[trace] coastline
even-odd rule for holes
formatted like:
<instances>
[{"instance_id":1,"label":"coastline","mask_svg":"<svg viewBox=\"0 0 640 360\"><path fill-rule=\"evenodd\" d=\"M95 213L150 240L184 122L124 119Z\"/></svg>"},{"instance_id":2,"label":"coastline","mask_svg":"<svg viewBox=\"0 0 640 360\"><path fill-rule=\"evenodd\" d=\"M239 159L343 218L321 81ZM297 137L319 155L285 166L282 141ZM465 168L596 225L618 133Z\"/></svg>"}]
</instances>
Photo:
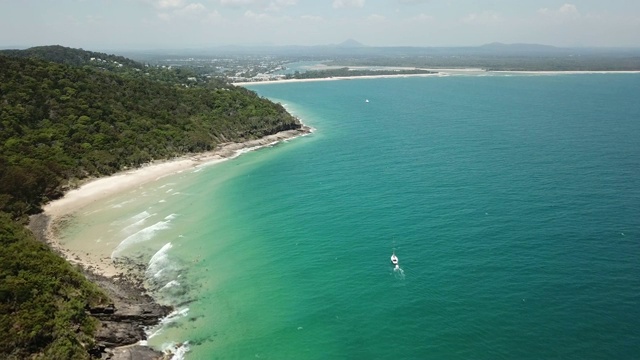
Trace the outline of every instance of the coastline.
<instances>
[{"instance_id":1,"label":"coastline","mask_svg":"<svg viewBox=\"0 0 640 360\"><path fill-rule=\"evenodd\" d=\"M425 74L412 74L380 75L349 76L321 78L299 79L287 79L259 81L237 82L232 85L239 86L285 83L312 82L346 80L373 79L396 78L421 77L439 77L444 76L467 75L485 76L493 74L498 75L508 75L512 74L521 75L569 75L592 74L635 74L640 73L640 71L627 70L619 71L527 71L523 70L519 71L486 70L478 68L462 68L458 69L420 69L432 71L435 73Z\"/></svg>"},{"instance_id":2,"label":"coastline","mask_svg":"<svg viewBox=\"0 0 640 360\"><path fill-rule=\"evenodd\" d=\"M375 75L353 76L343 76L323 78L297 79L268 80L266 81L241 82L231 83L235 86L258 85L263 84L288 83L308 82L331 81L344 80L367 79L390 78L418 77L424 77L443 76L439 73L431 73L427 74L409 74L387 75Z\"/></svg>"},{"instance_id":3,"label":"coastline","mask_svg":"<svg viewBox=\"0 0 640 360\"><path fill-rule=\"evenodd\" d=\"M158 304L148 293L143 283L144 264L126 263L115 264L111 259L88 253L77 254L66 248L58 239L57 232L72 215L89 204L121 193L179 172L201 166L213 165L236 157L245 152L276 144L283 141L309 134L314 130L302 123L299 129L284 131L257 139L238 143L226 143L209 152L192 154L172 159L156 161L136 169L126 170L110 176L88 180L78 188L67 192L64 196L43 206L43 213L31 217L29 227L36 236L69 262L81 268L87 279L95 283L107 293L114 302L108 308L88 309L102 324L95 335L99 350L91 349L107 355L111 359L159 359L168 356L145 346L141 341L146 339L144 328L157 324L174 309Z\"/></svg>"},{"instance_id":4,"label":"coastline","mask_svg":"<svg viewBox=\"0 0 640 360\"><path fill-rule=\"evenodd\" d=\"M311 133L312 129L303 124L300 129L284 131L257 139L238 143L226 143L209 152L193 154L172 159L155 161L139 168L123 171L110 176L88 180L78 188L67 192L63 197L46 204L43 208L43 215L48 218L47 225L37 230L45 232L42 237L55 250L59 252L70 262L92 271L102 276L111 277L125 275L126 269L119 268L110 260L88 257L84 254L80 255L72 253L62 245L56 235L58 228L63 225L66 219L82 208L92 203L127 191L145 184L156 181L167 176L200 166L216 164L236 157L244 152L275 144L282 141Z\"/></svg>"}]
</instances>

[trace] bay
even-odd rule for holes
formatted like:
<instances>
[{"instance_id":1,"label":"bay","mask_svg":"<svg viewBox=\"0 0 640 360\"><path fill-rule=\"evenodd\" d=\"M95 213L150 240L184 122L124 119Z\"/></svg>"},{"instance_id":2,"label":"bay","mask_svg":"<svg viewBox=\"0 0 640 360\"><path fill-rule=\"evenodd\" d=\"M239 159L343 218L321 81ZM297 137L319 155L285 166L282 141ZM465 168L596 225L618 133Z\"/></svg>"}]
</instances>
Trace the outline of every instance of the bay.
<instances>
[{"instance_id":1,"label":"bay","mask_svg":"<svg viewBox=\"0 0 640 360\"><path fill-rule=\"evenodd\" d=\"M246 154L225 163L181 173L84 209L69 227L67 242L97 240L114 248L129 239L113 257L135 257L149 263L148 279L157 296L179 310L148 341L158 348L188 341L187 359L325 359L330 358L375 359L535 359L546 358L585 359L633 358L640 353L640 236L640 102L640 74L589 74L536 76L463 76L306 82L248 86L262 96L280 102L316 130L312 135ZM388 259L393 251L399 256L401 270L395 270Z\"/></svg>"}]
</instances>

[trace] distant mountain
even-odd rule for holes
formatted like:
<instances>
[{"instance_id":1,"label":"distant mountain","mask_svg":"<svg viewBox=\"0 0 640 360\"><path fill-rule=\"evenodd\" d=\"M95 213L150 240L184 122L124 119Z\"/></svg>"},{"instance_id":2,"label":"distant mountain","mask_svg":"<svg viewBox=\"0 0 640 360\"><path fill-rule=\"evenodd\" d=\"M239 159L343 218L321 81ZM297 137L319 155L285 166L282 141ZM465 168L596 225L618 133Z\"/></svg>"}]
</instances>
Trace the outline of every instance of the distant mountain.
<instances>
[{"instance_id":1,"label":"distant mountain","mask_svg":"<svg viewBox=\"0 0 640 360\"><path fill-rule=\"evenodd\" d=\"M346 48L354 48L365 47L365 45L353 39L349 39L345 41L336 45L337 47Z\"/></svg>"}]
</instances>

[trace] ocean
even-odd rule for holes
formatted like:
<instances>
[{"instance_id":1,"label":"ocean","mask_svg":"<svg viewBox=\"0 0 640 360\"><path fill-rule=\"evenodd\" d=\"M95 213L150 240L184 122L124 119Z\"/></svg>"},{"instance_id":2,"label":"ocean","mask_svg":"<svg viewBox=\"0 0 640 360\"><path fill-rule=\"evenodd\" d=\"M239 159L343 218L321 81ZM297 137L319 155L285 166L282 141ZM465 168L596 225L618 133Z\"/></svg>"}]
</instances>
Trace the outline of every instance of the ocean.
<instances>
[{"instance_id":1,"label":"ocean","mask_svg":"<svg viewBox=\"0 0 640 360\"><path fill-rule=\"evenodd\" d=\"M286 83L248 86L262 96L281 103L315 130L313 134L247 153L232 160L180 173L84 208L67 227L62 243L99 249L115 259L129 258L148 264L147 283L158 299L177 308L158 328L149 329L149 344L160 349L182 344L176 358L199 359L632 359L640 357L640 100L640 74L502 75L492 76L452 76ZM395 252L399 259L399 269L394 269L389 257Z\"/></svg>"}]
</instances>

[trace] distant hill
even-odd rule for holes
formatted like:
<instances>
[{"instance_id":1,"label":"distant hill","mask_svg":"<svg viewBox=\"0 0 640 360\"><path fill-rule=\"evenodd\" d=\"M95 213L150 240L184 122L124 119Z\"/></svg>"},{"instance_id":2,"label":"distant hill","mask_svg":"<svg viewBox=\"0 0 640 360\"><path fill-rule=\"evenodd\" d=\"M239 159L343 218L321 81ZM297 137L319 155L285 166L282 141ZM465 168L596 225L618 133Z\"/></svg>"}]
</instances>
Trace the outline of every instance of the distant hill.
<instances>
[{"instance_id":1,"label":"distant hill","mask_svg":"<svg viewBox=\"0 0 640 360\"><path fill-rule=\"evenodd\" d=\"M560 49L554 46L538 44L530 44L522 43L508 44L497 42L492 42L494 43L485 44L479 47L485 49L507 50L530 51L542 51L540 50L548 51L552 51Z\"/></svg>"},{"instance_id":2,"label":"distant hill","mask_svg":"<svg viewBox=\"0 0 640 360\"><path fill-rule=\"evenodd\" d=\"M512 55L513 54L526 54L539 55L550 54L573 53L577 50L573 49L561 48L553 46L540 44L533 44L521 43L507 44L498 42L494 42L477 47L478 52L487 52L491 53Z\"/></svg>"}]
</instances>

